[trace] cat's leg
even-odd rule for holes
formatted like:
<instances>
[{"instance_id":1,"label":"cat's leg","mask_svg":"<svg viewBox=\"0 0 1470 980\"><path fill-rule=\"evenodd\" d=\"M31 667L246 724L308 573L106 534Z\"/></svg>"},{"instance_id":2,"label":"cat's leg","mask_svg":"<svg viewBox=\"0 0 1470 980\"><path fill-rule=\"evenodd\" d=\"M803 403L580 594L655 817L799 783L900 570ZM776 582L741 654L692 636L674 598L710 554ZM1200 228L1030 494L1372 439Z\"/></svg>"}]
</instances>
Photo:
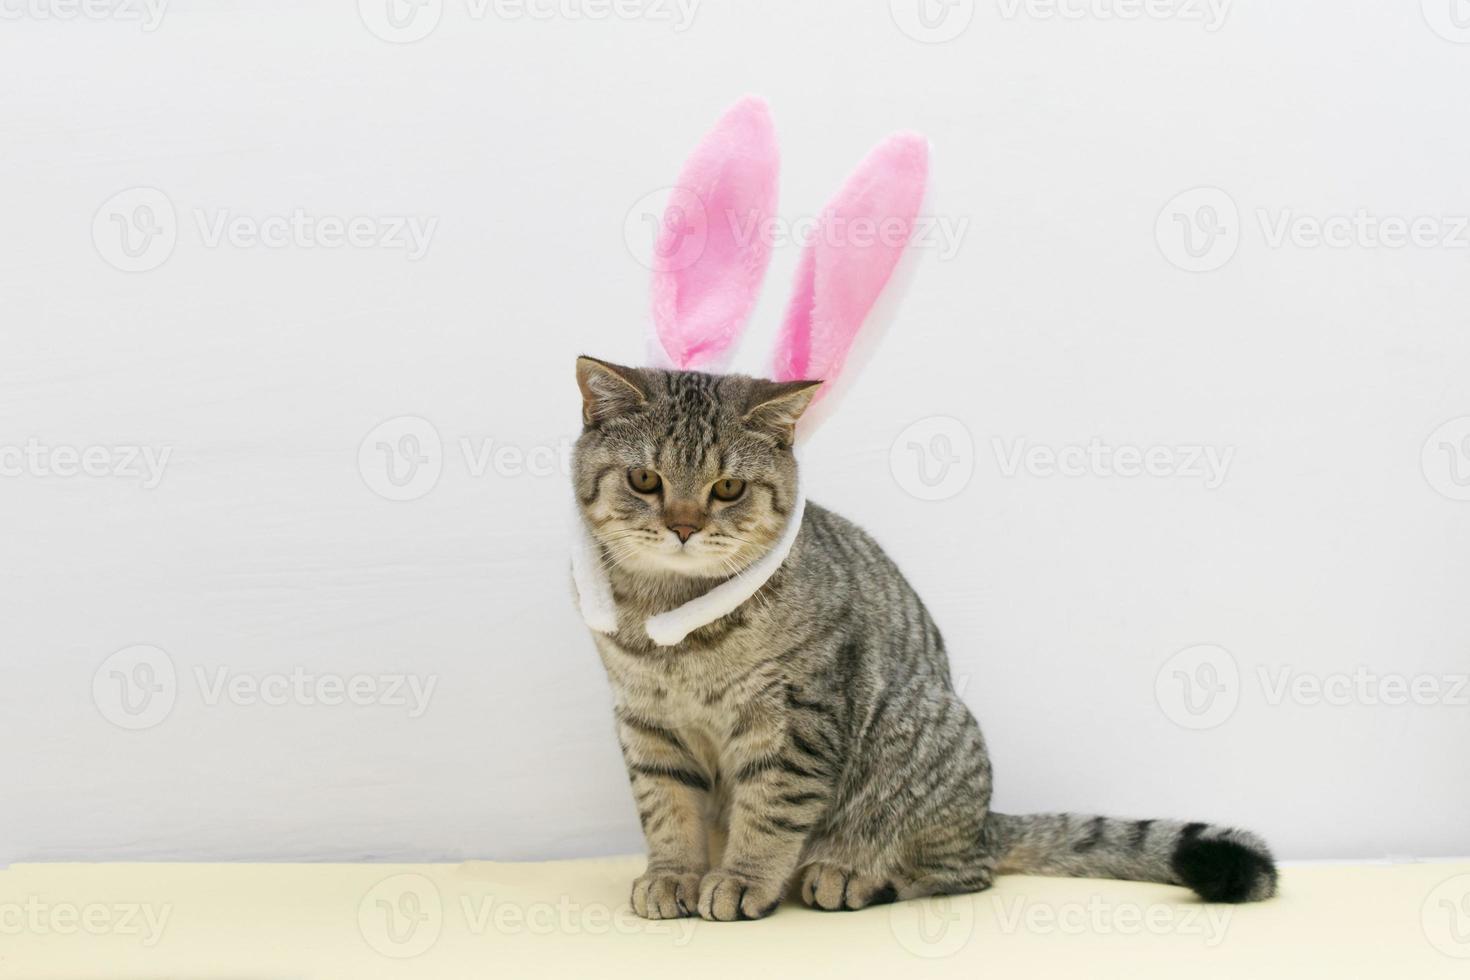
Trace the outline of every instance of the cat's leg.
<instances>
[{"instance_id":1,"label":"cat's leg","mask_svg":"<svg viewBox=\"0 0 1470 980\"><path fill-rule=\"evenodd\" d=\"M869 778L842 795L809 845L797 895L806 905L826 911L855 910L881 903L933 895L975 892L990 887L998 861L986 820L990 791L988 761L973 722L961 729L959 743L933 747L931 757L916 762L903 755L868 769Z\"/></svg>"},{"instance_id":2,"label":"cat's leg","mask_svg":"<svg viewBox=\"0 0 1470 980\"><path fill-rule=\"evenodd\" d=\"M979 892L992 886L998 863L998 853L993 846L985 822L986 808L975 806L974 800L960 794L949 819L923 826L908 837L905 848L907 858L904 869L907 879L897 892L900 899Z\"/></svg>"},{"instance_id":3,"label":"cat's leg","mask_svg":"<svg viewBox=\"0 0 1470 980\"><path fill-rule=\"evenodd\" d=\"M759 719L745 716L729 770L730 794L728 836L720 866L706 874L701 882L698 911L702 918L723 921L761 918L774 911L796 869L810 831L827 806L835 773L836 748L815 731L800 731L780 715Z\"/></svg>"},{"instance_id":4,"label":"cat's leg","mask_svg":"<svg viewBox=\"0 0 1470 980\"><path fill-rule=\"evenodd\" d=\"M709 864L705 817L710 789L709 778L677 733L620 709L617 714L618 732L649 854L646 872L633 882L630 900L635 913L645 918L662 919L696 915L701 879Z\"/></svg>"}]
</instances>

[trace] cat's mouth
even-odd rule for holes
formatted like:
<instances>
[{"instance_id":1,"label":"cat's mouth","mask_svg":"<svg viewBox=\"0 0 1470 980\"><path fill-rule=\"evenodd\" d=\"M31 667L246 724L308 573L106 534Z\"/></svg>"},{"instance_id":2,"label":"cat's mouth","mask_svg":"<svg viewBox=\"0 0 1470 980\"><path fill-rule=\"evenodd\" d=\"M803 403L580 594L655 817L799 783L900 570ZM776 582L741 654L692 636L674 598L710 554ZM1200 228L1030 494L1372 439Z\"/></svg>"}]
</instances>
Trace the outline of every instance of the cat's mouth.
<instances>
[{"instance_id":1,"label":"cat's mouth","mask_svg":"<svg viewBox=\"0 0 1470 980\"><path fill-rule=\"evenodd\" d=\"M707 542L699 534L682 541L672 534L661 541L658 547L651 550L649 557L661 570L692 577L712 577L728 566L728 558L722 554L711 550Z\"/></svg>"},{"instance_id":2,"label":"cat's mouth","mask_svg":"<svg viewBox=\"0 0 1470 980\"><path fill-rule=\"evenodd\" d=\"M707 532L699 531L684 537L671 530L658 531L647 529L635 536L635 541L624 548L611 548L613 563L633 571L648 573L675 574L683 577L702 578L726 577L739 571L741 564L737 555L712 543Z\"/></svg>"}]
</instances>

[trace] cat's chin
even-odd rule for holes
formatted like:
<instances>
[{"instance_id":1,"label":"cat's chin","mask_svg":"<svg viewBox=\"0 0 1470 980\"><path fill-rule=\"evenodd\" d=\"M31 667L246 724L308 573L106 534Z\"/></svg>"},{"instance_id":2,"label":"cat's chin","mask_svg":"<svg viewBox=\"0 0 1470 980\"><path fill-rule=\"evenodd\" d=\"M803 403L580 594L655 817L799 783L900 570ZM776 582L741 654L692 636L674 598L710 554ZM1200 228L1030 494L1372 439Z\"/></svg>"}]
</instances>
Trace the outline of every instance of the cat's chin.
<instances>
[{"instance_id":1,"label":"cat's chin","mask_svg":"<svg viewBox=\"0 0 1470 980\"><path fill-rule=\"evenodd\" d=\"M644 576L709 580L729 577L733 571L728 556L703 554L682 549L668 552L641 551L623 558L619 561L619 566L627 571Z\"/></svg>"}]
</instances>

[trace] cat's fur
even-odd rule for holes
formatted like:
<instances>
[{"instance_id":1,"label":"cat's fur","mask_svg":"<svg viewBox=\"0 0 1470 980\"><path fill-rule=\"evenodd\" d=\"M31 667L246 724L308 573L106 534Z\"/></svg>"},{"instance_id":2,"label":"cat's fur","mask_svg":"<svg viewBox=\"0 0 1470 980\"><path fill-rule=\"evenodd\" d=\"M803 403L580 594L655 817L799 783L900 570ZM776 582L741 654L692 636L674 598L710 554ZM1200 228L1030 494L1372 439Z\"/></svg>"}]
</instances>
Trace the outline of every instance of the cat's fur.
<instances>
[{"instance_id":1,"label":"cat's fur","mask_svg":"<svg viewBox=\"0 0 1470 980\"><path fill-rule=\"evenodd\" d=\"M790 886L805 904L834 911L924 895L979 891L1005 872L1120 878L1187 885L1208 900L1235 902L1267 898L1275 892L1276 871L1266 844L1249 832L1206 824L1069 815L1008 816L990 811L992 771L980 728L953 689L943 640L927 610L892 562L865 532L837 515L810 503L790 557L752 600L672 647L656 647L644 632L644 620L701 594L757 559L780 535L795 498L794 424L816 390L810 381L781 384L739 376L624 368L582 357L577 364L586 424L575 448L574 477L582 512L608 566L620 623L614 635L593 634L614 692L616 727L649 849L648 871L633 883L632 908L645 917L760 918L772 912ZM634 466L658 472L664 487L654 495L634 492L627 477ZM709 488L722 477L746 480L745 494L731 504L713 500ZM685 544L668 526L677 523L701 527ZM712 828L728 839L712 867Z\"/></svg>"}]
</instances>

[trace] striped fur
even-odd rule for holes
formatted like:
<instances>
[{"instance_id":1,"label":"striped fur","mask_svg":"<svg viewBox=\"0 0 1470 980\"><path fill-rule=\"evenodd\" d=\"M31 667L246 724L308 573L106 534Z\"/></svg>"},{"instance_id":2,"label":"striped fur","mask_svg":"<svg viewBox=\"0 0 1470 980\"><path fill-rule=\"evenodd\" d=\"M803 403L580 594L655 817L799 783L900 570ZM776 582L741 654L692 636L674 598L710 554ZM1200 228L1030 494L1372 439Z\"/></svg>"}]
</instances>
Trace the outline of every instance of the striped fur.
<instances>
[{"instance_id":1,"label":"striped fur","mask_svg":"<svg viewBox=\"0 0 1470 980\"><path fill-rule=\"evenodd\" d=\"M837 911L917 896L982 890L1005 872L1121 878L1187 885L1211 901L1257 900L1274 894L1276 872L1266 845L1250 833L1203 824L1065 815L1011 816L990 812L992 772L981 730L953 689L943 638L922 602L876 543L862 529L811 503L787 563L750 602L671 647L655 647L642 630L644 620L702 593L758 558L779 536L794 497L796 470L790 450L791 423L810 396L801 388L734 376L621 368L584 358L579 363L586 427L576 446L573 474L584 517L603 550L618 607L619 630L594 636L614 693L616 728L649 850L648 871L633 884L632 907L644 917L758 918L771 913L788 890L812 907ZM657 495L635 493L626 477L632 467L652 468L664 481ZM710 499L709 486L725 477L747 481L745 495L730 504ZM669 512L701 527L685 546L664 524Z\"/></svg>"}]
</instances>

